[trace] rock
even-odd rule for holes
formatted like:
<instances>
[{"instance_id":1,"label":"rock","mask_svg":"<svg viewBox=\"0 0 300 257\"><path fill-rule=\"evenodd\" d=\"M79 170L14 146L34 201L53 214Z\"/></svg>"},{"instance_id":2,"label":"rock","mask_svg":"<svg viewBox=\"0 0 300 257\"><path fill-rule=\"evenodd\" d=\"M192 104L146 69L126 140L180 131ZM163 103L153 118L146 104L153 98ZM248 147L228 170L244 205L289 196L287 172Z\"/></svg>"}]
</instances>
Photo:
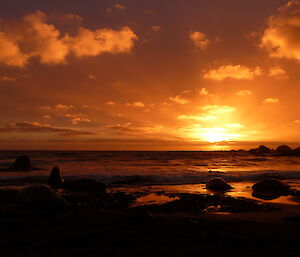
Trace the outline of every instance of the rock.
<instances>
[{"instance_id":1,"label":"rock","mask_svg":"<svg viewBox=\"0 0 300 257\"><path fill-rule=\"evenodd\" d=\"M271 152L271 149L263 145L260 145L257 149L257 153L260 154L266 154Z\"/></svg>"},{"instance_id":2,"label":"rock","mask_svg":"<svg viewBox=\"0 0 300 257\"><path fill-rule=\"evenodd\" d=\"M19 156L15 161L12 168L11 169L15 171L31 171L32 167L31 165L31 161L29 157L27 156Z\"/></svg>"},{"instance_id":3,"label":"rock","mask_svg":"<svg viewBox=\"0 0 300 257\"><path fill-rule=\"evenodd\" d=\"M58 167L54 167L52 170L50 175L48 179L48 184L53 187L61 187L64 181L60 174L60 171Z\"/></svg>"},{"instance_id":4,"label":"rock","mask_svg":"<svg viewBox=\"0 0 300 257\"><path fill-rule=\"evenodd\" d=\"M249 153L256 154L266 154L271 153L271 149L263 145L261 145L257 148L249 150Z\"/></svg>"},{"instance_id":5,"label":"rock","mask_svg":"<svg viewBox=\"0 0 300 257\"><path fill-rule=\"evenodd\" d=\"M220 178L215 178L210 180L206 183L206 187L208 190L215 191L226 191L230 189L232 189L232 188L227 182L226 183L224 179Z\"/></svg>"},{"instance_id":6,"label":"rock","mask_svg":"<svg viewBox=\"0 0 300 257\"><path fill-rule=\"evenodd\" d=\"M278 146L275 151L277 155L278 155L286 156L293 155L293 150L289 147L285 145L280 145L282 146Z\"/></svg>"},{"instance_id":7,"label":"rock","mask_svg":"<svg viewBox=\"0 0 300 257\"><path fill-rule=\"evenodd\" d=\"M300 156L300 147L297 147L297 148L293 150L294 155L299 156Z\"/></svg>"},{"instance_id":8,"label":"rock","mask_svg":"<svg viewBox=\"0 0 300 257\"><path fill-rule=\"evenodd\" d=\"M27 207L35 209L56 209L60 208L64 206L64 202L52 189L47 186L43 185L36 185L32 186L29 186L24 188L18 192L17 197L17 201L24 206Z\"/></svg>"},{"instance_id":9,"label":"rock","mask_svg":"<svg viewBox=\"0 0 300 257\"><path fill-rule=\"evenodd\" d=\"M267 178L269 179L264 179L258 182L252 186L253 192L253 196L267 200L274 199L282 195L288 195L290 186L285 183L284 183L279 180L271 178Z\"/></svg>"},{"instance_id":10,"label":"rock","mask_svg":"<svg viewBox=\"0 0 300 257\"><path fill-rule=\"evenodd\" d=\"M82 192L88 192L101 194L105 194L106 188L106 187L104 184L93 179L85 178L80 178L82 179L70 180L72 181L67 181L64 183L64 187L65 189L69 189L73 191Z\"/></svg>"}]
</instances>

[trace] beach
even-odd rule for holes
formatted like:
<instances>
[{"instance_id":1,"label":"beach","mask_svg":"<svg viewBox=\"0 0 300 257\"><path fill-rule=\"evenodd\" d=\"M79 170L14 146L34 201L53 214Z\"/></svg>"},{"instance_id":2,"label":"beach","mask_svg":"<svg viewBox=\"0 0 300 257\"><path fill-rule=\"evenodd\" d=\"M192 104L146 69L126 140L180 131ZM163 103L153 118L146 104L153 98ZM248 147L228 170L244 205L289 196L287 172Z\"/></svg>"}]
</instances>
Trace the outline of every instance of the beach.
<instances>
[{"instance_id":1,"label":"beach","mask_svg":"<svg viewBox=\"0 0 300 257\"><path fill-rule=\"evenodd\" d=\"M268 199L261 199L253 196L252 185L259 179L266 177L266 166L278 168L269 173L271 178L274 174L289 175L283 181L294 189L299 188L298 171L290 171L296 169L298 161L297 157L290 157L290 170L280 170L288 165L282 163L275 167L273 163L285 162L287 157L282 158L269 156L257 157L242 153L224 153L191 153L193 162L197 169L202 157L202 165L215 159L220 170L211 171L212 166L200 166L207 168L205 180L204 170L191 177L190 173L167 179L170 174L163 176L167 169L168 159L171 159L170 171L176 167L177 174L180 169L178 163L191 166L186 153L161 153L159 163L149 165L156 153L126 153L131 159L124 158L124 153L111 153L103 152L89 153L89 163L93 155L96 162L101 155L103 163L112 163L117 158L128 164L121 167L127 175L113 174L113 178L107 171L108 167L102 167L98 172L87 170L87 178L98 183L106 182L106 194L100 193L96 190L53 187L48 186L49 168L59 161L50 153L31 153L33 168L44 163L43 168L36 168L28 172L2 171L0 194L1 200L0 220L1 232L1 249L5 256L178 256L187 255L222 256L298 256L300 237L300 196L284 195ZM226 192L218 193L207 190L205 181L222 175L233 188ZM260 168L256 167L254 172L235 171L232 159L243 159L235 162L237 168L244 159L265 163ZM64 154L63 167L79 162L79 167L83 166L85 161L78 162L78 155L85 157L81 152ZM20 152L2 153L2 167L13 160ZM64 178L66 184L84 176L75 172L71 173L71 167ZM22 196L29 187L38 187L40 198ZM54 199L43 193L45 189L53 191ZM147 174L137 174L142 167ZM165 168L159 173L157 168L159 165ZM239 173L242 178L252 178L247 180L237 179ZM132 173L133 165L137 166L136 173ZM195 177L203 179L196 184ZM61 152L56 152L54 156L61 156ZM156 170L155 174L149 174L152 170ZM180 181L180 177L186 180ZM218 164L223 163L223 167Z\"/></svg>"}]
</instances>

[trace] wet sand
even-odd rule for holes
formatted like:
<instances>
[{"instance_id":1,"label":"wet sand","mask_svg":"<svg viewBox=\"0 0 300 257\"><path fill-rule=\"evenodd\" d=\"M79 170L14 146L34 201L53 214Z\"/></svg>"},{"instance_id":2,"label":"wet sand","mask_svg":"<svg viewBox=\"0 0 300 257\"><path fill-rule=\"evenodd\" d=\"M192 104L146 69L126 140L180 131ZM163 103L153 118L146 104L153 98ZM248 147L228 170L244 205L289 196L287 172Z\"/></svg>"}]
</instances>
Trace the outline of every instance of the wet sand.
<instances>
[{"instance_id":1,"label":"wet sand","mask_svg":"<svg viewBox=\"0 0 300 257\"><path fill-rule=\"evenodd\" d=\"M140 188L127 188L127 193L120 193L120 188L110 188L111 193L104 197L100 197L89 194L76 193L58 190L58 194L65 200L66 206L61 209L26 208L8 198L2 200L0 215L0 243L2 256L42 256L46 257L51 256L88 256L194 256L299 256L300 244L300 209L298 205L271 203L266 204L258 201L227 196L216 196L203 194L179 193L169 193L167 189L150 193ZM148 187L150 191L156 188Z\"/></svg>"}]
</instances>

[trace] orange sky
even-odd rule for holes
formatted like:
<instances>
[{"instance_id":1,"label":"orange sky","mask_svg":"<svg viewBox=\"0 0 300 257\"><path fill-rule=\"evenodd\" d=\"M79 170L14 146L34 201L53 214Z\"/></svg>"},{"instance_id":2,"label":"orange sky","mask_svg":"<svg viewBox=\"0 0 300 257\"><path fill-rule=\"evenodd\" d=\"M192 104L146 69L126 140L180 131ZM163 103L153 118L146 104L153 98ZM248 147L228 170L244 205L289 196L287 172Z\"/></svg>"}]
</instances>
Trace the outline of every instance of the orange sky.
<instances>
[{"instance_id":1,"label":"orange sky","mask_svg":"<svg viewBox=\"0 0 300 257\"><path fill-rule=\"evenodd\" d=\"M274 146L276 142L299 143L300 114L299 65L300 57L300 1L272 0L226 1L166 0L142 1L138 0L118 1L71 1L3 0L0 12L0 149L149 150L180 150L235 149L254 146L262 142Z\"/></svg>"}]
</instances>

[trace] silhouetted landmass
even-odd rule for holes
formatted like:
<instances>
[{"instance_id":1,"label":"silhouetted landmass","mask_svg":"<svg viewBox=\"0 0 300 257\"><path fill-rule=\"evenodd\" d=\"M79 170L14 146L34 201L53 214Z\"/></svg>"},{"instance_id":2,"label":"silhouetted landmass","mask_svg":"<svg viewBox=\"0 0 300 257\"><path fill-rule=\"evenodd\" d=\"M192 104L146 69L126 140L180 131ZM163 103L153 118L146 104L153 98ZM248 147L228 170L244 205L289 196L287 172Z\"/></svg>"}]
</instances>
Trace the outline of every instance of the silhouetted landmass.
<instances>
[{"instance_id":1,"label":"silhouetted landmass","mask_svg":"<svg viewBox=\"0 0 300 257\"><path fill-rule=\"evenodd\" d=\"M263 145L262 145L257 148L251 149L248 152L252 154L259 155L266 155L270 154L273 156L300 156L300 147L294 148L296 149L291 149L289 146L285 145L278 146L276 149L271 149Z\"/></svg>"}]
</instances>

